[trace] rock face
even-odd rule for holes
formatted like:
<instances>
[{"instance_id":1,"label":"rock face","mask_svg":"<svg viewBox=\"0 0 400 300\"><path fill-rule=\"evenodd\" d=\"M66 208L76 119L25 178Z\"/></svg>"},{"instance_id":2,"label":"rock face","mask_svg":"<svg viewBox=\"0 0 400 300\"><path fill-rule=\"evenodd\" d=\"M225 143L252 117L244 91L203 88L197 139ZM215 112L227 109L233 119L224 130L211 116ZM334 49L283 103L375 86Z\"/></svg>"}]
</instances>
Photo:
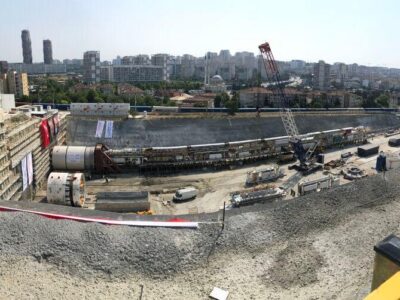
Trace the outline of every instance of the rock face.
<instances>
[{"instance_id":1,"label":"rock face","mask_svg":"<svg viewBox=\"0 0 400 300\"><path fill-rule=\"evenodd\" d=\"M248 118L200 118L140 119L130 119L122 121L114 121L113 137L109 139L95 137L97 121L80 118L70 118L68 132L68 145L80 145L93 146L97 143L101 142L112 148L133 147L182 146L198 144L219 143L242 140L273 137L286 135L281 121L278 116L258 118L254 117ZM300 114L295 117L300 133L304 133L349 127L363 126L375 129L400 126L400 121L395 115L382 113L368 114L362 114L349 115L343 114L322 114L314 115Z\"/></svg>"}]
</instances>

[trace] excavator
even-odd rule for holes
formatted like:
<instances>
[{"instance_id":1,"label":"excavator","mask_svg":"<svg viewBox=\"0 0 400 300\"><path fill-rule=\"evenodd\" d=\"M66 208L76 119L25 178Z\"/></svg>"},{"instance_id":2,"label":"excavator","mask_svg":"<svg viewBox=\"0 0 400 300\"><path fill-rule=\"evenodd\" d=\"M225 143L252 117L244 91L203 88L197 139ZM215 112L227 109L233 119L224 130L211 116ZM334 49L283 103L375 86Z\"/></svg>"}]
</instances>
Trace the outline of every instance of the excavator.
<instances>
[{"instance_id":1,"label":"excavator","mask_svg":"<svg viewBox=\"0 0 400 300\"><path fill-rule=\"evenodd\" d=\"M282 84L281 76L276 62L270 47L269 43L264 43L258 46L263 58L264 67L268 78L271 84L271 88L274 95L280 100L281 106L279 111L286 133L289 138L289 143L293 150L296 157L299 161L299 165L293 165L292 168L300 171L303 175L307 175L321 168L321 165L315 163L314 155L320 143L317 139L311 142L313 143L305 150L304 143L306 136L300 134L292 112L290 108L289 101L285 93L284 84Z\"/></svg>"}]
</instances>

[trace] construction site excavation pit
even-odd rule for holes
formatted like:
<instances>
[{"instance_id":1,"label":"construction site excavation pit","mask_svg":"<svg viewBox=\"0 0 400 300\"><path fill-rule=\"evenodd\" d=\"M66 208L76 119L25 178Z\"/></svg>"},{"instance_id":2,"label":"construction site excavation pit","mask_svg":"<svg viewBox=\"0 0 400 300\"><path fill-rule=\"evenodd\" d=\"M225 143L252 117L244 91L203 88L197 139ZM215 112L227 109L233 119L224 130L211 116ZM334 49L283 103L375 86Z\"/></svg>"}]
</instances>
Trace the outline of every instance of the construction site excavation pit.
<instances>
[{"instance_id":1,"label":"construction site excavation pit","mask_svg":"<svg viewBox=\"0 0 400 300\"><path fill-rule=\"evenodd\" d=\"M69 116L67 143L69 148L55 149L53 167L77 172L75 162L67 163L68 153L81 149L82 157L78 170L90 175L87 179L86 186L87 196L86 207L96 209L96 200L99 193L103 202L113 202L115 207L125 207L120 212L128 212L126 204L129 193L138 194L148 193L136 203L132 203L132 212L144 212L139 207L147 208L154 215L194 215L221 212L224 206L230 208L235 193L257 190L259 186L247 187L246 182L250 172L261 172L277 162L284 175L277 180L263 185L273 188L281 188L297 171L288 169L294 160L283 161L282 154L289 145L283 126L278 113L265 113L258 117L253 113L244 113L232 117L220 114L164 115L150 114L143 118L113 119L112 137L98 134L99 122L108 118L85 118L77 116ZM301 133L309 133L309 139L321 139L326 161L339 158L343 152L356 152L356 148L367 141L369 135L374 132L382 132L399 126L399 120L395 114L382 112L367 113L363 112L311 112L295 113L295 118ZM193 200L180 202L172 201L177 190L188 187L196 189L199 193ZM284 201L296 196L298 179L290 189L285 189ZM312 180L323 176L323 169L314 174L299 178ZM264 202L281 201L283 197L279 197ZM104 145L101 151L95 148L100 144ZM105 165L103 169L98 167L99 162ZM349 181L342 177L341 184ZM107 164L107 160L113 161L114 165ZM97 207L110 207L106 204ZM147 196L148 205L144 203Z\"/></svg>"},{"instance_id":2,"label":"construction site excavation pit","mask_svg":"<svg viewBox=\"0 0 400 300\"><path fill-rule=\"evenodd\" d=\"M33 202L2 202L0 218L0 295L7 299L207 299L215 287L229 292L229 299L363 299L370 291L374 257L373 246L389 234L400 234L399 218L400 214L400 149L388 145L400 124L395 113L346 113L295 114L301 134L307 134L306 140L321 140L321 168L307 176L291 168L294 162L278 115L269 113L257 118L254 113L228 117L223 115L179 117L149 115L140 119L117 119L68 117L67 143L53 148L53 178ZM376 173L375 166L379 153L364 157L357 156L357 149L366 143L374 145L386 154L388 172ZM347 179L342 172L348 169L362 171L363 176ZM108 137L97 133L100 120L108 131ZM178 192L190 193L184 201L175 201ZM50 188L53 201L46 201L46 190ZM277 192L263 195L265 189ZM262 202L256 199L260 194L265 198Z\"/></svg>"}]
</instances>

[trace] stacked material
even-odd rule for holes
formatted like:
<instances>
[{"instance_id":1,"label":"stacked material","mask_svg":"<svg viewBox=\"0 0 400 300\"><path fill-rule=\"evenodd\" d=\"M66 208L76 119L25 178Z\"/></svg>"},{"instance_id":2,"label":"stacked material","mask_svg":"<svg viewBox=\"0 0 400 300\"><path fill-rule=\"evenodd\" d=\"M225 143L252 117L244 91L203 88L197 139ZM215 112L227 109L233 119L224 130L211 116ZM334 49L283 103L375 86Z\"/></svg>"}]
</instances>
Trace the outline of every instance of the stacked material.
<instances>
[{"instance_id":1,"label":"stacked material","mask_svg":"<svg viewBox=\"0 0 400 300\"><path fill-rule=\"evenodd\" d=\"M148 198L148 192L100 192L96 194L96 200L95 209L100 210L118 212L131 212L146 211L150 209L150 203Z\"/></svg>"},{"instance_id":2,"label":"stacked material","mask_svg":"<svg viewBox=\"0 0 400 300\"><path fill-rule=\"evenodd\" d=\"M251 205L257 203L268 201L271 201L278 198L282 198L285 194L284 190L279 188L268 188L268 189L252 191L238 193L234 193L232 196L231 200L232 204L234 207L238 207L246 205Z\"/></svg>"},{"instance_id":3,"label":"stacked material","mask_svg":"<svg viewBox=\"0 0 400 300\"><path fill-rule=\"evenodd\" d=\"M395 138L390 138L388 142L388 145L394 147L396 147L400 146L400 137L393 137Z\"/></svg>"},{"instance_id":4,"label":"stacked material","mask_svg":"<svg viewBox=\"0 0 400 300\"><path fill-rule=\"evenodd\" d=\"M365 145L358 147L358 155L361 157L366 157L371 156L377 154L379 150L379 146L377 145L371 144L367 144L369 145Z\"/></svg>"}]
</instances>

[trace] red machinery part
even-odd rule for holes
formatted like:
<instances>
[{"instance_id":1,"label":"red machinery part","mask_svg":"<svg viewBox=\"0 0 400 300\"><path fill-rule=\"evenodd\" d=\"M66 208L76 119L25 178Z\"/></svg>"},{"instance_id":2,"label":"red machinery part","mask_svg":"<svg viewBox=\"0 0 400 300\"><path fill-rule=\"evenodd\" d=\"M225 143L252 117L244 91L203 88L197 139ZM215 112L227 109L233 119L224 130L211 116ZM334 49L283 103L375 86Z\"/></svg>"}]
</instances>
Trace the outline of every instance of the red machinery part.
<instances>
[{"instance_id":1,"label":"red machinery part","mask_svg":"<svg viewBox=\"0 0 400 300\"><path fill-rule=\"evenodd\" d=\"M42 142L42 148L46 148L49 146L50 142L50 135L48 121L44 119L43 119L40 125L40 129Z\"/></svg>"}]
</instances>

